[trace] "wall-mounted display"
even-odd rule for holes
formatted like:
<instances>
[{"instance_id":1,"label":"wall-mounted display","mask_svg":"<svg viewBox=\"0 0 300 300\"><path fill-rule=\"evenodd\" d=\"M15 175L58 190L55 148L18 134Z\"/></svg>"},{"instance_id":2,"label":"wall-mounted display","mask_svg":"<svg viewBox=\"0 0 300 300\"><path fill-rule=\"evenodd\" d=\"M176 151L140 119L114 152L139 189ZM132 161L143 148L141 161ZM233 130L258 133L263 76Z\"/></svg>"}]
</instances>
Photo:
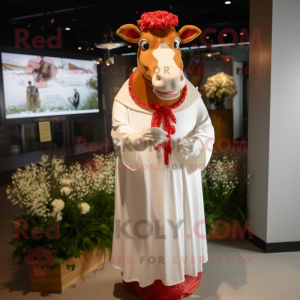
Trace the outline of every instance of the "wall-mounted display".
<instances>
[{"instance_id":1,"label":"wall-mounted display","mask_svg":"<svg viewBox=\"0 0 300 300\"><path fill-rule=\"evenodd\" d=\"M12 119L49 116L80 114L99 112L97 67L92 60L80 60L76 59L9 53L2 52L1 54L5 110L5 119Z\"/></svg>"}]
</instances>

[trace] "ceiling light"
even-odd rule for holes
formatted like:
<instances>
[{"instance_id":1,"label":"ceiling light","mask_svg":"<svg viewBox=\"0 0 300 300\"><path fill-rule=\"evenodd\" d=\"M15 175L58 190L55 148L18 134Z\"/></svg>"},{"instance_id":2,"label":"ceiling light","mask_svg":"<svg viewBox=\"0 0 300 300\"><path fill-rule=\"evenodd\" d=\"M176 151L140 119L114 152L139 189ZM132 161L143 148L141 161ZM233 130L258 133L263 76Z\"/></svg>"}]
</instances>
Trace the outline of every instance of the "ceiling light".
<instances>
[{"instance_id":1,"label":"ceiling light","mask_svg":"<svg viewBox=\"0 0 300 300\"><path fill-rule=\"evenodd\" d=\"M225 4L231 4L231 1L225 1Z\"/></svg>"},{"instance_id":2,"label":"ceiling light","mask_svg":"<svg viewBox=\"0 0 300 300\"><path fill-rule=\"evenodd\" d=\"M109 49L107 50L118 48L126 45L126 44L122 42L118 42L114 43L115 42L111 42L109 43L105 43L95 44L96 47L102 49Z\"/></svg>"},{"instance_id":3,"label":"ceiling light","mask_svg":"<svg viewBox=\"0 0 300 300\"><path fill-rule=\"evenodd\" d=\"M93 62L96 64L100 64L102 60L102 58L96 58L98 59L94 59Z\"/></svg>"},{"instance_id":4,"label":"ceiling light","mask_svg":"<svg viewBox=\"0 0 300 300\"><path fill-rule=\"evenodd\" d=\"M70 27L66 27L65 30L68 31L72 29Z\"/></svg>"},{"instance_id":5,"label":"ceiling light","mask_svg":"<svg viewBox=\"0 0 300 300\"><path fill-rule=\"evenodd\" d=\"M83 47L78 47L78 50L81 50L82 48Z\"/></svg>"},{"instance_id":6,"label":"ceiling light","mask_svg":"<svg viewBox=\"0 0 300 300\"><path fill-rule=\"evenodd\" d=\"M120 55L122 56L127 56L134 55L138 54L135 52L131 52L133 53L124 53Z\"/></svg>"},{"instance_id":7,"label":"ceiling light","mask_svg":"<svg viewBox=\"0 0 300 300\"><path fill-rule=\"evenodd\" d=\"M109 66L110 65L110 61L108 60L106 60L106 65Z\"/></svg>"},{"instance_id":8,"label":"ceiling light","mask_svg":"<svg viewBox=\"0 0 300 300\"><path fill-rule=\"evenodd\" d=\"M206 49L206 50L200 52L197 54L201 57L212 57L218 55L222 54L221 53L220 51L214 51L210 49Z\"/></svg>"}]
</instances>

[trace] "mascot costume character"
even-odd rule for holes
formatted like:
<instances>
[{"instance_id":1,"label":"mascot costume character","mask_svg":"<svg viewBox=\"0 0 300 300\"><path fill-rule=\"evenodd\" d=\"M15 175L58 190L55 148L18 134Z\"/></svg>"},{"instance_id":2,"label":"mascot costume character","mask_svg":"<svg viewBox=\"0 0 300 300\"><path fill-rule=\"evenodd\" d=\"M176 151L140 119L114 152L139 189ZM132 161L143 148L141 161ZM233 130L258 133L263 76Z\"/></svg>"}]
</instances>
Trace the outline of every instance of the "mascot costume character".
<instances>
[{"instance_id":1,"label":"mascot costume character","mask_svg":"<svg viewBox=\"0 0 300 300\"><path fill-rule=\"evenodd\" d=\"M174 27L178 25L178 17L165 11L157 11L143 14L138 22L139 28L131 24L121 26L116 33L125 41L138 44L137 62L138 66L121 88L114 100L112 115L112 137L117 154L115 198L115 214L112 259L112 265L121 271L125 288L142 299L172 300L181 299L193 293L199 285L204 263L208 261L206 233L201 176L201 172L207 165L211 156L214 139L214 130L206 108L197 89L183 75L183 63L181 57L180 43L189 43L200 35L201 30L195 26L186 25L177 32Z\"/></svg>"}]
</instances>

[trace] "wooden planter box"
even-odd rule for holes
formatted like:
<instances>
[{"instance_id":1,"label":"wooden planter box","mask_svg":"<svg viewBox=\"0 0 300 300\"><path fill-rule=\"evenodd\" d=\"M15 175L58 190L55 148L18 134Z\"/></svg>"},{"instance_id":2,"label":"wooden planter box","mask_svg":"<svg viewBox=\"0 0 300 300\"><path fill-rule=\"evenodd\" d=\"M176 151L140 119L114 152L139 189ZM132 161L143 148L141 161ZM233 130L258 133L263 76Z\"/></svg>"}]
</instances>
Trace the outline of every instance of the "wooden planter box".
<instances>
[{"instance_id":1,"label":"wooden planter box","mask_svg":"<svg viewBox=\"0 0 300 300\"><path fill-rule=\"evenodd\" d=\"M29 265L30 291L35 291L60 292L67 288L92 271L101 265L110 258L111 253L109 249L106 249L105 256L102 247L96 246L92 250L84 251L82 256L77 259L74 258L70 260L76 265L74 271L67 269L66 264L61 265L55 269L51 269L47 266L42 268L38 265Z\"/></svg>"}]
</instances>

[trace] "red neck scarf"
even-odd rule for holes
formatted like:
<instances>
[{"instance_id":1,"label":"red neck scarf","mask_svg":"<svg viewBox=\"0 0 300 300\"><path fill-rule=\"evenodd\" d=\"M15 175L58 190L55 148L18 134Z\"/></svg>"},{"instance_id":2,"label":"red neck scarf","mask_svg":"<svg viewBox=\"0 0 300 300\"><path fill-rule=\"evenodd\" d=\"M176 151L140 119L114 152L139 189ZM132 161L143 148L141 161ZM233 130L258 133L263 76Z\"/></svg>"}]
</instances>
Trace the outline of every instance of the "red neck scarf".
<instances>
[{"instance_id":1,"label":"red neck scarf","mask_svg":"<svg viewBox=\"0 0 300 300\"><path fill-rule=\"evenodd\" d=\"M132 90L132 85L133 71L129 79L129 92L133 100L139 105L143 107L152 110L156 110L152 117L151 123L151 127L160 127L163 120L163 129L169 133L165 136L170 139L164 143L164 159L165 165L169 165L169 154L171 154L171 135L175 134L176 130L174 125L171 125L170 118L176 125L176 120L175 116L171 110L180 106L184 101L186 97L187 91L187 87L185 84L183 91L182 97L179 102L171 106L164 106L158 103L152 106L145 104L137 99ZM153 148L156 150L161 148L161 143L159 145Z\"/></svg>"}]
</instances>

